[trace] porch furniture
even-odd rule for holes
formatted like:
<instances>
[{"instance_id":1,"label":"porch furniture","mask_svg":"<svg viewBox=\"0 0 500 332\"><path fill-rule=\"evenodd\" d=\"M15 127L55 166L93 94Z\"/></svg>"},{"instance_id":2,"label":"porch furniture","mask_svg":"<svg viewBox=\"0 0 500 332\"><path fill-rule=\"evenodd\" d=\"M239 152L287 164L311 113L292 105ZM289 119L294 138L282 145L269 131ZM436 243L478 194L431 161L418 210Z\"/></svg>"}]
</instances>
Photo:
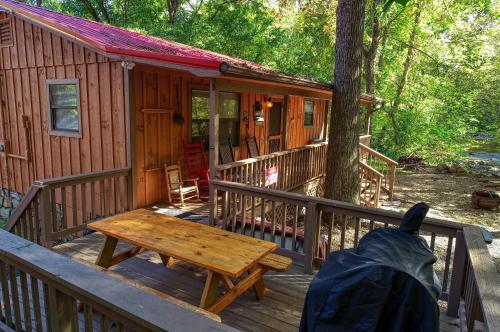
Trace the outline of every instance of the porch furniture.
<instances>
[{"instance_id":1,"label":"porch furniture","mask_svg":"<svg viewBox=\"0 0 500 332\"><path fill-rule=\"evenodd\" d=\"M231 142L232 141L228 138L227 140L224 140L219 143L219 155L221 164L226 164L231 163L235 161L234 154Z\"/></svg>"},{"instance_id":2,"label":"porch furniture","mask_svg":"<svg viewBox=\"0 0 500 332\"><path fill-rule=\"evenodd\" d=\"M184 143L184 160L186 165L188 169L188 173L189 177L193 179L197 179L200 196L207 197L209 192L209 179L208 172L209 172L205 156L203 143L202 141L194 143Z\"/></svg>"},{"instance_id":3,"label":"porch furniture","mask_svg":"<svg viewBox=\"0 0 500 332\"><path fill-rule=\"evenodd\" d=\"M176 259L198 266L208 271L206 282L200 303L200 307L216 314L220 312L249 288L253 287L259 300L265 295L266 290L262 277L269 270L285 271L292 264L291 259L270 253L277 249L277 244L226 231L221 229L160 214L144 209L138 209L98 221L88 225L89 228L102 233L106 236L106 240L97 259L96 264L107 268L135 255L143 249L157 252L166 266L173 264ZM119 239L134 244L134 248L114 256L114 252ZM217 298L219 284L221 280L226 290L225 294ZM248 276L242 277L248 271Z\"/></svg>"},{"instance_id":4,"label":"porch furniture","mask_svg":"<svg viewBox=\"0 0 500 332\"><path fill-rule=\"evenodd\" d=\"M167 189L167 194L169 203L173 204L175 200L179 201L182 206L184 206L184 201L190 199L194 198L199 200L199 193L197 181L196 179L189 179L183 180L180 165L178 162L177 164L169 166L165 164L165 174ZM185 186L184 183L191 183L191 185Z\"/></svg>"},{"instance_id":5,"label":"porch furniture","mask_svg":"<svg viewBox=\"0 0 500 332\"><path fill-rule=\"evenodd\" d=\"M255 137L246 137L245 140L247 145L248 153L248 157L250 158L254 158L260 156L258 144Z\"/></svg>"}]
</instances>

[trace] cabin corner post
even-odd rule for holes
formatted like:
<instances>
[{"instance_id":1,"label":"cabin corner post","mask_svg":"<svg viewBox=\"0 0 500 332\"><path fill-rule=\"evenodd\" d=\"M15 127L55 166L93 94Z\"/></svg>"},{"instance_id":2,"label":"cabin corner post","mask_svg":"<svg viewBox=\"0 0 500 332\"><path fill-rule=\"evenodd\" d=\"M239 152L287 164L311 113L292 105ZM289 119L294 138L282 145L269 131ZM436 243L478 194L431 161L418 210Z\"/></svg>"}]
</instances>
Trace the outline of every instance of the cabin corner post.
<instances>
[{"instance_id":1,"label":"cabin corner post","mask_svg":"<svg viewBox=\"0 0 500 332\"><path fill-rule=\"evenodd\" d=\"M209 219L209 223L212 227L216 224L217 204L217 191L211 183L212 180L216 179L216 168L218 163L219 143L219 117L218 96L216 82L216 78L211 78L209 94L210 100L209 145Z\"/></svg>"},{"instance_id":2,"label":"cabin corner post","mask_svg":"<svg viewBox=\"0 0 500 332\"><path fill-rule=\"evenodd\" d=\"M136 205L136 185L137 171L135 166L135 130L131 130L135 127L135 112L132 112L134 103L133 98L133 94L131 90L133 87L133 69L136 64L126 61L122 61L124 85L124 99L125 115L126 119L125 123L127 166L130 170L130 171L126 179L127 197L127 206L128 210L134 209Z\"/></svg>"}]
</instances>

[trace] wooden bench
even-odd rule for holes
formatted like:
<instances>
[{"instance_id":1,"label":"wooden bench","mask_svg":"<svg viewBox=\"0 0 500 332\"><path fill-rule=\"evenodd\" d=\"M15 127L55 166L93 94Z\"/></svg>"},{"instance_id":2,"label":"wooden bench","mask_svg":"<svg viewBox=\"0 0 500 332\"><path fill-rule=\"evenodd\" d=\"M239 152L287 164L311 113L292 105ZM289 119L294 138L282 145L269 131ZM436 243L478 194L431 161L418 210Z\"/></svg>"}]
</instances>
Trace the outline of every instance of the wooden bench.
<instances>
[{"instance_id":1,"label":"wooden bench","mask_svg":"<svg viewBox=\"0 0 500 332\"><path fill-rule=\"evenodd\" d=\"M267 255L262 259L260 260L258 264L263 268L267 270L270 270L279 272L283 272L287 270L292 264L292 259L291 259L287 257L272 253Z\"/></svg>"},{"instance_id":2,"label":"wooden bench","mask_svg":"<svg viewBox=\"0 0 500 332\"><path fill-rule=\"evenodd\" d=\"M221 322L221 317L218 315L210 312L186 302L173 297L169 295L149 287L138 282L127 278L119 274L99 266L90 263L82 259L78 258L71 258L80 263L96 270L104 273L110 276L135 287L147 292L160 298L167 301L174 303L179 306L197 313L202 315L217 322ZM79 310L83 310L82 305ZM0 323L0 331L2 326Z\"/></svg>"}]
</instances>

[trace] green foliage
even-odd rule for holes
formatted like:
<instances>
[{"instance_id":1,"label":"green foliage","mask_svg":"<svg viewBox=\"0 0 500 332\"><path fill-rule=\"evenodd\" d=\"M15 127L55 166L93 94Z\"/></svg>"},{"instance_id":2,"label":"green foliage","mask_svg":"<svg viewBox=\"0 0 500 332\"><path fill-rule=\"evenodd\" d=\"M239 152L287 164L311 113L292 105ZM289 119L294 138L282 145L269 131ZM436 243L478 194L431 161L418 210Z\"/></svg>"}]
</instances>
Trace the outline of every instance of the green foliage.
<instances>
[{"instance_id":1,"label":"green foliage","mask_svg":"<svg viewBox=\"0 0 500 332\"><path fill-rule=\"evenodd\" d=\"M373 141L376 148L394 158L416 153L433 162L455 158L469 147L468 132L488 131L500 136L500 67L498 61L499 3L488 0L377 0L386 10L380 10L381 35L376 63L375 94L385 100L386 107L376 112L373 118ZM242 0L236 1L214 0L181 0L173 22L169 18L166 0L135 1L131 0L81 0L43 0L44 6L91 19L105 20L109 16L109 23L191 45L257 62L287 73L303 75L326 81L332 81L334 57L336 0ZM422 15L417 31L415 48L407 81L397 107L394 111L396 129L388 115L388 109L393 104L401 77L414 21L416 4L422 4ZM372 19L367 12L365 42L369 42Z\"/></svg>"}]
</instances>

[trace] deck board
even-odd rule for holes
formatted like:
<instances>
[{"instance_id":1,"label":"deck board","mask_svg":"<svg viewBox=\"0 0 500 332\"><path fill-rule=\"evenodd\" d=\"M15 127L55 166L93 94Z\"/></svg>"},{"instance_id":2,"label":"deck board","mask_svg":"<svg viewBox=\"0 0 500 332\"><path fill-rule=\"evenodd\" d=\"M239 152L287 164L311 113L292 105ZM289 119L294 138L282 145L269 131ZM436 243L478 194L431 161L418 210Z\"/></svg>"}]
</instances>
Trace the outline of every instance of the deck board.
<instances>
[{"instance_id":1,"label":"deck board","mask_svg":"<svg viewBox=\"0 0 500 332\"><path fill-rule=\"evenodd\" d=\"M248 291L241 296L220 314L224 323L244 331L292 331L297 330L299 326L303 303L308 286L313 277L303 273L303 268L294 264L288 271L280 273L269 272L264 277L268 292L262 300L257 300L252 290ZM168 268L164 267L158 255L152 252L147 251L110 268L114 272L133 281L162 292L194 305L198 305L200 300L206 275L205 271L192 265L177 261L173 266ZM90 263L94 263L105 237L99 233L94 233L85 237L53 247L53 249L70 257ZM441 332L453 332L458 330L454 320L447 317L441 317ZM116 253L129 249L131 246L119 240Z\"/></svg>"}]
</instances>

